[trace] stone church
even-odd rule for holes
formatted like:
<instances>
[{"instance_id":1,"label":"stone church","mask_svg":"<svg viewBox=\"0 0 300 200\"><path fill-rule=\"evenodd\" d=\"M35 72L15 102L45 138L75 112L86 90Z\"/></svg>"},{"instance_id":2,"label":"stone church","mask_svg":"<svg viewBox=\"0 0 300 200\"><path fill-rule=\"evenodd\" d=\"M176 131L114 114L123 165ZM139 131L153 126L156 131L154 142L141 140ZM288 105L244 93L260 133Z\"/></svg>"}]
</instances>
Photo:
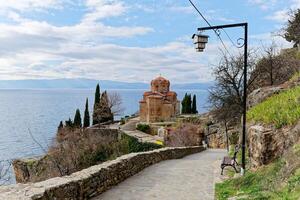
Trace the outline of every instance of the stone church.
<instances>
[{"instance_id":1,"label":"stone church","mask_svg":"<svg viewBox=\"0 0 300 200\"><path fill-rule=\"evenodd\" d=\"M180 114L180 101L177 100L177 95L174 91L170 91L170 81L160 76L151 81L151 91L144 92L143 98L140 102L140 121L149 123L156 122L169 121L173 119L176 115Z\"/></svg>"}]
</instances>

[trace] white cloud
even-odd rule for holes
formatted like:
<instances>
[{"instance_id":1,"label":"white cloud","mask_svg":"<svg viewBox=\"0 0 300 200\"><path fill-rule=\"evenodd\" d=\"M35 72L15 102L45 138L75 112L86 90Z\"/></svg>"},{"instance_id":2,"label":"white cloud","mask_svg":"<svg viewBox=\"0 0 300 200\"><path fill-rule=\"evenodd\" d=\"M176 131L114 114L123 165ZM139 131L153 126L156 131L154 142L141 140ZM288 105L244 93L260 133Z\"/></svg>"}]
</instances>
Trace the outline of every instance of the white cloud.
<instances>
[{"instance_id":1,"label":"white cloud","mask_svg":"<svg viewBox=\"0 0 300 200\"><path fill-rule=\"evenodd\" d=\"M278 1L276 0L249 0L247 1L251 4L257 5L263 10L267 10L273 7Z\"/></svg>"},{"instance_id":2,"label":"white cloud","mask_svg":"<svg viewBox=\"0 0 300 200\"><path fill-rule=\"evenodd\" d=\"M86 14L83 19L83 22L88 22L86 23L94 22L101 19L109 17L113 17L122 15L127 9L122 2L111 1L107 0L87 0L86 3L87 8L88 6L89 11L90 12Z\"/></svg>"},{"instance_id":3,"label":"white cloud","mask_svg":"<svg viewBox=\"0 0 300 200\"><path fill-rule=\"evenodd\" d=\"M86 78L119 80L124 81L146 81L150 80L155 76L161 73L176 82L183 82L206 81L211 79L208 63L213 62L216 58L216 47L212 44L207 50L207 56L201 55L195 52L191 43L187 45L183 42L172 42L165 45L153 47L129 47L112 44L108 44L104 42L106 38L117 37L123 38L146 34L152 31L152 28L134 26L130 27L126 26L118 26L116 27L105 25L101 20L105 18L120 16L127 12L127 8L121 1L112 1L90 0L86 2L87 12L77 24L66 26L56 26L44 21L37 21L23 17L21 12L15 12L14 10L22 11L26 10L27 4L18 5L18 7L5 7L10 9L8 18L13 20L14 24L0 23L0 42L2 47L0 49L0 79L56 78ZM48 7L54 7L60 5L49 2ZM43 8L47 5L43 5L35 4L35 8ZM128 77L133 77L129 80Z\"/></svg>"},{"instance_id":4,"label":"white cloud","mask_svg":"<svg viewBox=\"0 0 300 200\"><path fill-rule=\"evenodd\" d=\"M266 19L268 19L276 21L281 23L283 22L287 22L289 18L289 10L287 9L282 9L284 10L280 10L275 12L271 15L266 17Z\"/></svg>"},{"instance_id":5,"label":"white cloud","mask_svg":"<svg viewBox=\"0 0 300 200\"><path fill-rule=\"evenodd\" d=\"M293 45L289 42L288 42L282 37L276 34L268 33L261 33L263 34L250 35L249 37L252 42L253 46L260 48L263 46L271 44L274 41L276 45L280 47L281 48L291 48L292 46Z\"/></svg>"},{"instance_id":6,"label":"white cloud","mask_svg":"<svg viewBox=\"0 0 300 200\"><path fill-rule=\"evenodd\" d=\"M292 10L299 9L300 7L300 0L287 0L287 4L285 4L289 6L283 8L280 10L275 11L272 15L267 16L266 19L268 19L276 21L280 23L287 22L289 18L289 14Z\"/></svg>"},{"instance_id":7,"label":"white cloud","mask_svg":"<svg viewBox=\"0 0 300 200\"><path fill-rule=\"evenodd\" d=\"M64 4L68 3L68 1L64 2L59 0L6 0L5 3L3 1L0 5L0 10L14 10L23 12L26 11L34 10L39 11L50 8L59 9L63 7L63 3Z\"/></svg>"}]
</instances>

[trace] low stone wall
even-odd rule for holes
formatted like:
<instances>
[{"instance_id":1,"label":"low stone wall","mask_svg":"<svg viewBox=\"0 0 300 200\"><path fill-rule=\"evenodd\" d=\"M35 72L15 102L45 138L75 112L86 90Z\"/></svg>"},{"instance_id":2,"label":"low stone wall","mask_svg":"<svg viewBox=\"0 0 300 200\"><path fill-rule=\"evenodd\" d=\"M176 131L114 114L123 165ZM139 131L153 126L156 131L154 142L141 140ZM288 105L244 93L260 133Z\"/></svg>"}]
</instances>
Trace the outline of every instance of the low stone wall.
<instances>
[{"instance_id":1,"label":"low stone wall","mask_svg":"<svg viewBox=\"0 0 300 200\"><path fill-rule=\"evenodd\" d=\"M42 182L27 184L20 184L0 187L0 199L16 199L31 200L29 199L40 200L67 199L88 199L97 196L117 184L123 181L127 178L136 174L145 168L161 161L171 159L178 159L191 154L203 151L206 148L200 147L178 147L176 148L164 148L147 152L133 153L122 156L114 160L90 167L81 171L74 173L69 176L53 178Z\"/></svg>"},{"instance_id":2,"label":"low stone wall","mask_svg":"<svg viewBox=\"0 0 300 200\"><path fill-rule=\"evenodd\" d=\"M36 182L45 180L54 177L60 176L60 173L57 167L51 158L47 155L44 156L32 158L18 159L13 161L13 167L15 174L17 184L18 183ZM105 141L109 142L107 143L118 141L119 133L119 131L115 129L105 129L93 128L89 128L85 130L85 134L97 135L101 135Z\"/></svg>"}]
</instances>

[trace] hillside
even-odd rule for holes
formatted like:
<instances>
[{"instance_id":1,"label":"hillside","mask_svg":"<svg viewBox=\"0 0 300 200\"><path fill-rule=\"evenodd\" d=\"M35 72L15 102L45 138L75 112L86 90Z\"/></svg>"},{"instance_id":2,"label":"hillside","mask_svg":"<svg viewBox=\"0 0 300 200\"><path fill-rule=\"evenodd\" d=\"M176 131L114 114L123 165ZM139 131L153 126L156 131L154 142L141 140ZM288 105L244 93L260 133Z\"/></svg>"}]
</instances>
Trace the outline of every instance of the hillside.
<instances>
[{"instance_id":1,"label":"hillside","mask_svg":"<svg viewBox=\"0 0 300 200\"><path fill-rule=\"evenodd\" d=\"M0 89L94 89L97 83L100 83L101 87L105 89L149 89L149 83L131 82L125 82L105 80L81 79L33 79L31 80L0 80ZM207 89L214 84L211 81L206 83L192 83L172 84L172 89Z\"/></svg>"},{"instance_id":2,"label":"hillside","mask_svg":"<svg viewBox=\"0 0 300 200\"><path fill-rule=\"evenodd\" d=\"M231 197L236 197L236 199L256 199L265 200L269 199L276 200L298 200L300 197L300 142L291 148L282 158L278 159L270 164L262 167L255 171L248 171L245 176L237 178L229 179L222 183L216 184L216 196L218 200L225 200Z\"/></svg>"},{"instance_id":3,"label":"hillside","mask_svg":"<svg viewBox=\"0 0 300 200\"><path fill-rule=\"evenodd\" d=\"M248 126L248 148L250 157L248 157L247 164L248 171L244 177L230 178L222 183L216 184L216 193L217 199L222 200L228 199L232 197L235 199L270 199L279 200L283 199L290 200L298 200L300 197L300 131L299 127L300 121L300 97L299 74L295 74L289 81L279 86L273 86L281 88L280 91L275 90L270 87L260 89L261 92L268 91L274 91L273 95L269 96L265 96L266 99L249 109L247 114ZM226 174L233 177L233 172L229 169ZM255 95L258 92L254 91Z\"/></svg>"}]
</instances>

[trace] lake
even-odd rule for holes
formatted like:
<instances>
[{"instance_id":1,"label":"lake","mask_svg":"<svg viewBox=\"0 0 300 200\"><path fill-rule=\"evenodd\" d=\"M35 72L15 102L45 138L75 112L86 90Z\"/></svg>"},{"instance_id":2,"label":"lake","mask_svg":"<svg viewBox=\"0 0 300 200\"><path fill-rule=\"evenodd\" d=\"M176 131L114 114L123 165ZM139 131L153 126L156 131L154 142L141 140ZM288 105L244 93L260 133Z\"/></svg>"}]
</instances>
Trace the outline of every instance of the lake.
<instances>
[{"instance_id":1,"label":"lake","mask_svg":"<svg viewBox=\"0 0 300 200\"><path fill-rule=\"evenodd\" d=\"M92 110L94 98L94 90L69 89L65 90L61 89L59 90L0 90L0 119L1 123L0 130L0 160L6 160L18 158L35 156L43 154L43 151L39 145L34 142L29 133L30 131L35 139L46 149L51 143L53 138L56 133L57 127L60 121L74 118L75 110L79 107L83 119L83 115L85 104L85 98L89 98L90 115L92 116ZM107 90L119 93L122 98L124 110L124 115L130 115L138 111L139 107L139 101L142 97L142 95L145 90ZM206 104L208 93L206 90L175 90L178 95L178 99L181 100L186 92L198 95L197 96L197 108L200 113L206 111Z\"/></svg>"}]
</instances>

